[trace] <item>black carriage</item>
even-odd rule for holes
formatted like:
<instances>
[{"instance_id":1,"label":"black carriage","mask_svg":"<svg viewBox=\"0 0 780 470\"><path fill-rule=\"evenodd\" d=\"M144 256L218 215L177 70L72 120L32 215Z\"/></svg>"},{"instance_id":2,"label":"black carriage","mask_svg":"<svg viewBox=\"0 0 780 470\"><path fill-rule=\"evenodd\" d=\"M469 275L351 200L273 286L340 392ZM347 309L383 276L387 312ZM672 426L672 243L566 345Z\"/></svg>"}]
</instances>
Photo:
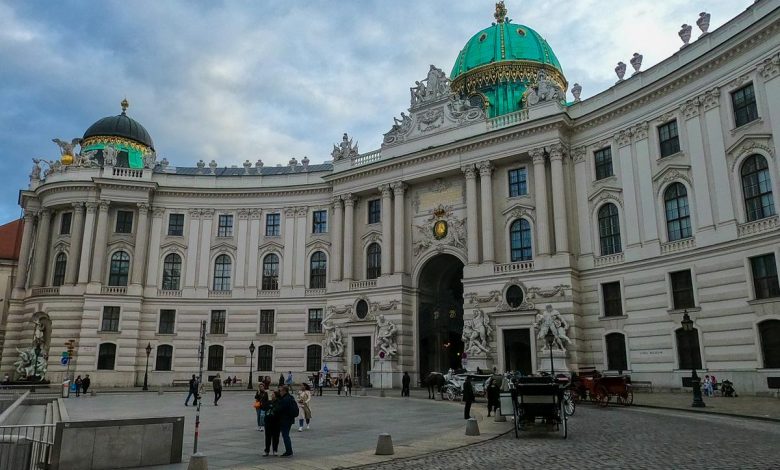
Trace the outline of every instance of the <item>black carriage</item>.
<instances>
[{"instance_id":1,"label":"black carriage","mask_svg":"<svg viewBox=\"0 0 780 470\"><path fill-rule=\"evenodd\" d=\"M560 432L561 436L566 440L568 432L567 415L565 408L564 393L565 387L558 383L551 377L520 377L513 381L509 392L501 393L501 413L513 417L516 438L519 438L520 432L532 428L543 428Z\"/></svg>"}]
</instances>

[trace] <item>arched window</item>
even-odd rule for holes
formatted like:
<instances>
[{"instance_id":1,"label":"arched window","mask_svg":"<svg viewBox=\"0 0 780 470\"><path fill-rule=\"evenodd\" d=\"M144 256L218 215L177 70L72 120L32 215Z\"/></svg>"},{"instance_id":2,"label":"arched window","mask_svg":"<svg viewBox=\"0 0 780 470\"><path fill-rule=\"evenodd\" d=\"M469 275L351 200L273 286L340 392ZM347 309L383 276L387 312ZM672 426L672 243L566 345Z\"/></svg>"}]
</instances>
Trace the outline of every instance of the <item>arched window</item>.
<instances>
[{"instance_id":1,"label":"arched window","mask_svg":"<svg viewBox=\"0 0 780 470\"><path fill-rule=\"evenodd\" d=\"M701 355L699 341L698 332L695 328L691 331L686 331L682 328L676 330L676 337L679 368L683 370L698 369L702 369Z\"/></svg>"},{"instance_id":2,"label":"arched window","mask_svg":"<svg viewBox=\"0 0 780 470\"><path fill-rule=\"evenodd\" d=\"M275 254L272 253L267 255L263 258L261 286L262 290L279 290L279 285L278 281L279 275L279 257Z\"/></svg>"},{"instance_id":3,"label":"arched window","mask_svg":"<svg viewBox=\"0 0 780 470\"><path fill-rule=\"evenodd\" d=\"M272 357L273 359L273 347L269 345L262 345L258 347L258 356L257 371L273 371Z\"/></svg>"},{"instance_id":4,"label":"arched window","mask_svg":"<svg viewBox=\"0 0 780 470\"><path fill-rule=\"evenodd\" d=\"M321 366L322 348L318 345L310 345L307 347L306 362L306 370L312 372L320 370Z\"/></svg>"},{"instance_id":5,"label":"arched window","mask_svg":"<svg viewBox=\"0 0 780 470\"><path fill-rule=\"evenodd\" d=\"M769 217L775 214L771 182L767 161L762 155L754 154L747 158L743 163L741 167L741 172L742 186L746 210L746 217L747 221L752 221Z\"/></svg>"},{"instance_id":6,"label":"arched window","mask_svg":"<svg viewBox=\"0 0 780 470\"><path fill-rule=\"evenodd\" d=\"M626 351L625 336L621 333L613 333L607 334L605 338L606 342L607 356L607 369L615 371L624 371L628 369Z\"/></svg>"},{"instance_id":7,"label":"arched window","mask_svg":"<svg viewBox=\"0 0 780 470\"><path fill-rule=\"evenodd\" d=\"M513 222L510 227L510 237L511 259L512 262L530 260L533 258L532 252L530 223L524 219L518 219Z\"/></svg>"},{"instance_id":8,"label":"arched window","mask_svg":"<svg viewBox=\"0 0 780 470\"><path fill-rule=\"evenodd\" d=\"M128 282L128 276L130 264L130 257L125 251L117 251L111 257L109 281L109 286L127 286Z\"/></svg>"},{"instance_id":9,"label":"arched window","mask_svg":"<svg viewBox=\"0 0 780 470\"><path fill-rule=\"evenodd\" d=\"M162 289L165 290L180 290L181 268L182 263L181 258L177 253L172 253L167 255L164 259Z\"/></svg>"},{"instance_id":10,"label":"arched window","mask_svg":"<svg viewBox=\"0 0 780 470\"><path fill-rule=\"evenodd\" d=\"M219 345L211 345L208 349L208 356L207 371L221 371L223 367L223 346Z\"/></svg>"},{"instance_id":11,"label":"arched window","mask_svg":"<svg viewBox=\"0 0 780 470\"><path fill-rule=\"evenodd\" d=\"M116 345L112 343L104 343L99 345L98 359L97 370L114 370L115 366L116 352Z\"/></svg>"},{"instance_id":12,"label":"arched window","mask_svg":"<svg viewBox=\"0 0 780 470\"><path fill-rule=\"evenodd\" d=\"M619 217L617 207L611 203L606 203L598 210L598 218L599 234L601 250L601 255L608 255L622 252L620 233Z\"/></svg>"},{"instance_id":13,"label":"arched window","mask_svg":"<svg viewBox=\"0 0 780 470\"><path fill-rule=\"evenodd\" d=\"M172 370L172 362L173 346L169 345L158 345L156 349L156 359L155 370L160 371L168 371Z\"/></svg>"},{"instance_id":14,"label":"arched window","mask_svg":"<svg viewBox=\"0 0 780 470\"><path fill-rule=\"evenodd\" d=\"M673 241L691 237L692 233L690 219L690 214L687 194L687 190L683 184L677 182L670 185L664 192L664 198L668 241Z\"/></svg>"},{"instance_id":15,"label":"arched window","mask_svg":"<svg viewBox=\"0 0 780 470\"><path fill-rule=\"evenodd\" d=\"M780 368L780 320L767 320L762 322L758 325L762 351L763 361L763 367L775 369Z\"/></svg>"},{"instance_id":16,"label":"arched window","mask_svg":"<svg viewBox=\"0 0 780 470\"><path fill-rule=\"evenodd\" d=\"M227 291L231 290L231 280L232 262L229 256L223 254L218 256L215 261L213 289L215 291Z\"/></svg>"},{"instance_id":17,"label":"arched window","mask_svg":"<svg viewBox=\"0 0 780 470\"><path fill-rule=\"evenodd\" d=\"M311 256L310 267L310 289L322 289L326 287L326 272L327 266L326 255L321 251L317 251Z\"/></svg>"},{"instance_id":18,"label":"arched window","mask_svg":"<svg viewBox=\"0 0 780 470\"><path fill-rule=\"evenodd\" d=\"M377 243L371 243L367 249L367 270L366 279L374 279L378 278L381 274L381 246Z\"/></svg>"},{"instance_id":19,"label":"arched window","mask_svg":"<svg viewBox=\"0 0 780 470\"><path fill-rule=\"evenodd\" d=\"M65 274L66 270L67 258L66 254L61 252L56 256L55 260L53 276L52 283L53 286L61 286L64 284Z\"/></svg>"}]
</instances>

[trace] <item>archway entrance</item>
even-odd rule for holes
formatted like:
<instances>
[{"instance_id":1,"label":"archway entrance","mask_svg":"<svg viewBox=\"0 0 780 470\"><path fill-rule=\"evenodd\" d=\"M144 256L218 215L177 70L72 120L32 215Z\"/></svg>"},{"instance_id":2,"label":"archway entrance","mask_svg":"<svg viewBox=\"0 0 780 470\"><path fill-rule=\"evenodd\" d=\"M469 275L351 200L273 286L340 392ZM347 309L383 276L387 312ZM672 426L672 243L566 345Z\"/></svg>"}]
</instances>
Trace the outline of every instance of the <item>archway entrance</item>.
<instances>
[{"instance_id":1,"label":"archway entrance","mask_svg":"<svg viewBox=\"0 0 780 470\"><path fill-rule=\"evenodd\" d=\"M427 262L421 272L418 284L418 326L419 338L418 349L421 379L425 377L430 371L445 372L450 368L457 369L461 368L461 355L463 351L462 333L463 327L463 264L457 257L447 254L438 255Z\"/></svg>"}]
</instances>

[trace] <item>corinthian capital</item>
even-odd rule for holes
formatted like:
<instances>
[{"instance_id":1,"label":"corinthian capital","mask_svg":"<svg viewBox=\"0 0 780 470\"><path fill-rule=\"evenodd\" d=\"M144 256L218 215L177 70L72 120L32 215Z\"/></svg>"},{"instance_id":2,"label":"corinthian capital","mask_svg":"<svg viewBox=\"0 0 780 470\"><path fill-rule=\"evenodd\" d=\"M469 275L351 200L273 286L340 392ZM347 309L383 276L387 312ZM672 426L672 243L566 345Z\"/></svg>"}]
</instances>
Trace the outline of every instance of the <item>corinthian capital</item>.
<instances>
[{"instance_id":1,"label":"corinthian capital","mask_svg":"<svg viewBox=\"0 0 780 470\"><path fill-rule=\"evenodd\" d=\"M82 212L85 210L83 202L75 202L71 204L75 212Z\"/></svg>"},{"instance_id":2,"label":"corinthian capital","mask_svg":"<svg viewBox=\"0 0 780 470\"><path fill-rule=\"evenodd\" d=\"M631 136L632 134L630 130L624 129L615 134L614 139L618 146L619 147L623 147L627 146L631 144Z\"/></svg>"},{"instance_id":3,"label":"corinthian capital","mask_svg":"<svg viewBox=\"0 0 780 470\"><path fill-rule=\"evenodd\" d=\"M561 143L557 143L550 146L549 151L550 159L551 161L556 160L562 160L564 156L565 152L565 148Z\"/></svg>"},{"instance_id":4,"label":"corinthian capital","mask_svg":"<svg viewBox=\"0 0 780 470\"><path fill-rule=\"evenodd\" d=\"M545 158L544 153L544 149L542 148L534 148L529 151L529 155L530 155L532 159L534 164L544 164Z\"/></svg>"},{"instance_id":5,"label":"corinthian capital","mask_svg":"<svg viewBox=\"0 0 780 470\"><path fill-rule=\"evenodd\" d=\"M472 164L468 164L461 167L462 172L464 173L467 180L471 179L475 179L477 174L476 173L475 166Z\"/></svg>"},{"instance_id":6,"label":"corinthian capital","mask_svg":"<svg viewBox=\"0 0 780 470\"><path fill-rule=\"evenodd\" d=\"M378 187L379 191L380 191L383 198L387 198L391 197L392 193L391 189L389 184L383 184Z\"/></svg>"},{"instance_id":7,"label":"corinthian capital","mask_svg":"<svg viewBox=\"0 0 780 470\"><path fill-rule=\"evenodd\" d=\"M100 200L99 203L99 211L103 212L107 212L109 208L110 204L110 201L106 200Z\"/></svg>"},{"instance_id":8,"label":"corinthian capital","mask_svg":"<svg viewBox=\"0 0 780 470\"><path fill-rule=\"evenodd\" d=\"M584 146L580 146L573 149L572 148L571 154L572 160L573 160L575 164L580 163L585 161L586 150Z\"/></svg>"},{"instance_id":9,"label":"corinthian capital","mask_svg":"<svg viewBox=\"0 0 780 470\"><path fill-rule=\"evenodd\" d=\"M477 164L479 171L481 177L487 177L491 176L494 167L490 161L482 161Z\"/></svg>"},{"instance_id":10,"label":"corinthian capital","mask_svg":"<svg viewBox=\"0 0 780 470\"><path fill-rule=\"evenodd\" d=\"M357 197L350 193L348 193L341 196L342 201L343 200L345 207L354 207L357 201Z\"/></svg>"},{"instance_id":11,"label":"corinthian capital","mask_svg":"<svg viewBox=\"0 0 780 470\"><path fill-rule=\"evenodd\" d=\"M695 117L699 115L699 109L701 102L698 97L686 101L680 108L681 113L686 120Z\"/></svg>"},{"instance_id":12,"label":"corinthian capital","mask_svg":"<svg viewBox=\"0 0 780 470\"><path fill-rule=\"evenodd\" d=\"M400 182L395 182L391 184L391 187L395 196L399 197L403 196L408 186L403 182L398 181Z\"/></svg>"}]
</instances>

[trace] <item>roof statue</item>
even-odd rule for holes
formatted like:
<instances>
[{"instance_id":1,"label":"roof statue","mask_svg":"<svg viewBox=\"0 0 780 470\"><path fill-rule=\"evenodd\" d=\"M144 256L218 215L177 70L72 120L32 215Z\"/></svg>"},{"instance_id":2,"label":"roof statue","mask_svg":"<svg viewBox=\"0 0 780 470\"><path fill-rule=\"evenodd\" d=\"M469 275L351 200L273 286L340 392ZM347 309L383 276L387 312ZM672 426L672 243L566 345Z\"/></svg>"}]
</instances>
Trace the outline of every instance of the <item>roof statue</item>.
<instances>
[{"instance_id":1,"label":"roof statue","mask_svg":"<svg viewBox=\"0 0 780 470\"><path fill-rule=\"evenodd\" d=\"M349 139L348 134L344 133L342 138L342 142L337 145L335 143L331 154L334 162L339 161L343 159L350 159L356 157L358 154L358 149L357 142L353 143L352 139Z\"/></svg>"},{"instance_id":2,"label":"roof statue","mask_svg":"<svg viewBox=\"0 0 780 470\"><path fill-rule=\"evenodd\" d=\"M504 23L505 19L507 15L507 10L504 1L500 1L495 4L495 10L494 17L497 23Z\"/></svg>"}]
</instances>

